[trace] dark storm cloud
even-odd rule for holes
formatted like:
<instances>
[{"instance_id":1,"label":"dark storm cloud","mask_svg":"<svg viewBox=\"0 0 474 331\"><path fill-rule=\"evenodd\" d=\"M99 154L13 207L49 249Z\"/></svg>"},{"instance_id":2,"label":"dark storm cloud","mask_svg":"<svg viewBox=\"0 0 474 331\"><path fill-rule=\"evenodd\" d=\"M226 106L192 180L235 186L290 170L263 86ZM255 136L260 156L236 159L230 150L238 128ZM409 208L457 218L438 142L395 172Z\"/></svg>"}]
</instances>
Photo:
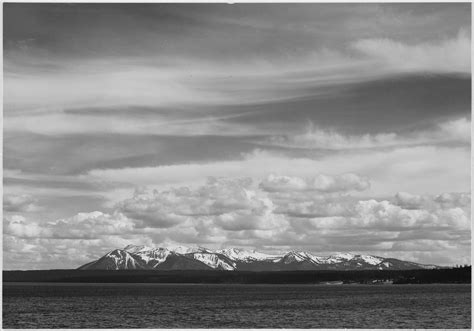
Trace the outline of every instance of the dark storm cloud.
<instances>
[{"instance_id":1,"label":"dark storm cloud","mask_svg":"<svg viewBox=\"0 0 474 331\"><path fill-rule=\"evenodd\" d=\"M299 124L299 128L309 121L324 127L340 128L349 133L378 132L385 132L393 130L411 131L425 128L437 120L450 117L470 116L471 81L469 77L449 75L402 75L404 76L391 77L363 82L345 84L331 87L331 94L318 96L318 89L305 91L306 96L289 100L265 104L238 106L233 107L237 113L242 112L242 115L230 118L226 121L238 122L254 125L271 122L282 123L286 125Z\"/></svg>"},{"instance_id":2,"label":"dark storm cloud","mask_svg":"<svg viewBox=\"0 0 474 331\"><path fill-rule=\"evenodd\" d=\"M257 137L227 137L201 136L195 137L156 135L92 134L81 134L62 136L50 136L26 133L21 135L5 134L4 167L11 169L19 169L25 172L58 175L77 175L93 169L98 169L133 167L141 167L149 165L169 165L185 163L190 161L201 162L210 162L225 159L233 159L242 153L250 153L257 145L251 141ZM83 184L79 182L52 182L47 185L57 187L63 185L76 189L90 188L90 184ZM22 184L27 185L30 181L24 180ZM6 184L13 184L13 178ZM36 185L43 185L35 181Z\"/></svg>"},{"instance_id":3,"label":"dark storm cloud","mask_svg":"<svg viewBox=\"0 0 474 331\"><path fill-rule=\"evenodd\" d=\"M5 52L16 49L25 50L36 48L57 55L93 56L142 54L148 51L159 51L163 53L192 52L193 56L211 56L222 60L240 53L250 53L256 56L263 55L286 56L294 52L303 52L314 49L315 45L322 47L340 47L346 42L355 38L401 38L410 42L418 42L421 36L426 40L456 33L460 26L470 26L469 3L458 4L274 4L270 6L262 4L110 4L5 4Z\"/></svg>"}]
</instances>

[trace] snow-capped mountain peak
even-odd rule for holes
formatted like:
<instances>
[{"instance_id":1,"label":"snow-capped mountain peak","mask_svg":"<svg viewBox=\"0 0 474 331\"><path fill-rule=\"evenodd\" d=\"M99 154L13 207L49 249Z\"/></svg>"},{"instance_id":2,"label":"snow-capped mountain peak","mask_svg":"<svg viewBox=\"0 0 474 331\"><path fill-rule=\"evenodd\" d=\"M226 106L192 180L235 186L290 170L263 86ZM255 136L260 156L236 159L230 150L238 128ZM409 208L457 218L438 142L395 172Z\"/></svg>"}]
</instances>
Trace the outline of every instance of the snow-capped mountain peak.
<instances>
[{"instance_id":1,"label":"snow-capped mountain peak","mask_svg":"<svg viewBox=\"0 0 474 331\"><path fill-rule=\"evenodd\" d=\"M282 263L288 264L296 262L301 262L306 260L308 258L302 254L300 253L302 252L291 251L284 255L279 261L280 262L284 262Z\"/></svg>"},{"instance_id":2,"label":"snow-capped mountain peak","mask_svg":"<svg viewBox=\"0 0 474 331\"><path fill-rule=\"evenodd\" d=\"M123 249L114 249L99 259L79 268L84 269L151 269L166 270L173 269L190 270L204 269L227 270L268 271L291 270L357 270L416 269L437 268L437 266L427 265L370 255L347 253L340 253L328 256L321 256L305 251L292 251L281 254L268 254L255 251L237 248L229 248L217 250L212 250L202 247L171 246L154 248L142 245L128 245Z\"/></svg>"}]
</instances>

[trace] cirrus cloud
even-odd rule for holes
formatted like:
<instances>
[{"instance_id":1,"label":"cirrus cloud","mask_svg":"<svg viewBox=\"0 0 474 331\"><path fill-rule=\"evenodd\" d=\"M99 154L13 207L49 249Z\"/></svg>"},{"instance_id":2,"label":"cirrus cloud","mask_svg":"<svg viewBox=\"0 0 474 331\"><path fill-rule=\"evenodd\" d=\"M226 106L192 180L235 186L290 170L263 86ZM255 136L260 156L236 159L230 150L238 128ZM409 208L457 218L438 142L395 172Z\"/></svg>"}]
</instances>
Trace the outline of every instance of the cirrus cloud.
<instances>
[{"instance_id":1,"label":"cirrus cloud","mask_svg":"<svg viewBox=\"0 0 474 331\"><path fill-rule=\"evenodd\" d=\"M434 43L428 42L412 45L386 38L384 39L364 39L353 42L351 46L356 50L367 56L378 60L396 70L405 71L412 71L414 70L432 72L458 72L468 74L471 72L471 59L470 55L471 43L467 30L460 29L456 38L446 40Z\"/></svg>"}]
</instances>

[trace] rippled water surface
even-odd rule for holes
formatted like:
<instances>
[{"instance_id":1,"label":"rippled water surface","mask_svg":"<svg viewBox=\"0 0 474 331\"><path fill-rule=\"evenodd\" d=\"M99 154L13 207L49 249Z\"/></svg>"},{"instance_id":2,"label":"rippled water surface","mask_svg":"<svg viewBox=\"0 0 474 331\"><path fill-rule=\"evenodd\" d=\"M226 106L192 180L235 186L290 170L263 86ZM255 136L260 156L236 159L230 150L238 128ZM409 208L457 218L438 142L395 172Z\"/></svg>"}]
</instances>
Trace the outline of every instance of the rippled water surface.
<instances>
[{"instance_id":1,"label":"rippled water surface","mask_svg":"<svg viewBox=\"0 0 474 331\"><path fill-rule=\"evenodd\" d=\"M471 328L471 295L470 285L386 285L379 286L351 285L230 285L140 284L75 284L5 283L3 287L3 328L10 328Z\"/></svg>"}]
</instances>

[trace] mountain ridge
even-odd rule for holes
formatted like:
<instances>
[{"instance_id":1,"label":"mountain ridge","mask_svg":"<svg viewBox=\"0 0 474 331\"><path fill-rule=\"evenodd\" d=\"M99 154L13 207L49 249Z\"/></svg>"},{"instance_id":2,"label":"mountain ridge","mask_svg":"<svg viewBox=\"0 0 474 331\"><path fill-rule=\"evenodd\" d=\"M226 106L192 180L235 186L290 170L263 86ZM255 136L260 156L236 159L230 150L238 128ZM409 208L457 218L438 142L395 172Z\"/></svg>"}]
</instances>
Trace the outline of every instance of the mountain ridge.
<instances>
[{"instance_id":1,"label":"mountain ridge","mask_svg":"<svg viewBox=\"0 0 474 331\"><path fill-rule=\"evenodd\" d=\"M98 259L80 266L78 270L215 270L238 271L276 271L311 270L397 270L420 269L434 269L439 267L434 265L430 265L371 255L344 253L340 253L327 256L321 256L305 251L291 251L281 254L269 254L237 248L230 248L215 250L211 250L204 247L187 247L183 246L167 247L150 247L142 245L128 245L122 249L114 249Z\"/></svg>"}]
</instances>

